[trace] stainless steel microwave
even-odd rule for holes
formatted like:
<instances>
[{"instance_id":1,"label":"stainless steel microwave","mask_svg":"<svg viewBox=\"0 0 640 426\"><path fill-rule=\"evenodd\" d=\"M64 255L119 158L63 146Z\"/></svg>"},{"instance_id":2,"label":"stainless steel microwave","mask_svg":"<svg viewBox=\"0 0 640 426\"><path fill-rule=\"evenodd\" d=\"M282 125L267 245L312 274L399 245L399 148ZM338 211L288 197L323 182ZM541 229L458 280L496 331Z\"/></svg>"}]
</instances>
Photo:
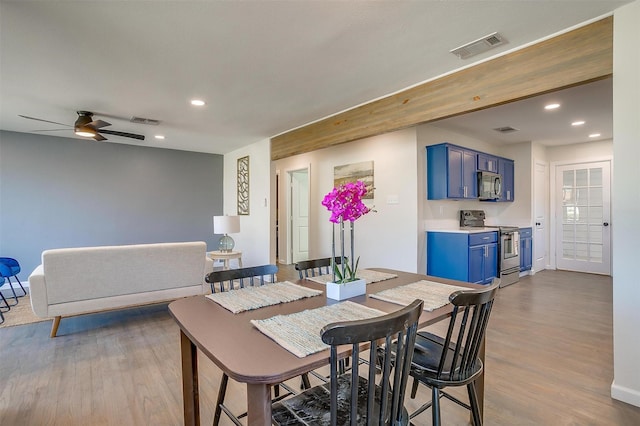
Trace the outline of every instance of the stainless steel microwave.
<instances>
[{"instance_id":1,"label":"stainless steel microwave","mask_svg":"<svg viewBox=\"0 0 640 426\"><path fill-rule=\"evenodd\" d=\"M502 178L500 174L490 172L482 171L478 171L478 195L480 200L496 200L500 198L502 193Z\"/></svg>"}]
</instances>

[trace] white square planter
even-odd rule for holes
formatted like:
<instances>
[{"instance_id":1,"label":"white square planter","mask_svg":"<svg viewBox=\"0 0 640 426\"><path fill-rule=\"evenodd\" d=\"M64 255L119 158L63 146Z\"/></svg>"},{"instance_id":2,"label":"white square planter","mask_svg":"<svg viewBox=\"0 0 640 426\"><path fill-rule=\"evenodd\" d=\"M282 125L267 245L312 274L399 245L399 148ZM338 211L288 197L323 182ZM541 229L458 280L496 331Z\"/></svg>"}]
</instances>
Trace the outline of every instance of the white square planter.
<instances>
[{"instance_id":1,"label":"white square planter","mask_svg":"<svg viewBox=\"0 0 640 426\"><path fill-rule=\"evenodd\" d=\"M343 300L357 296L361 295L366 294L366 279L359 279L354 281L342 284L338 284L331 282L326 282L326 292L327 298L335 300Z\"/></svg>"}]
</instances>

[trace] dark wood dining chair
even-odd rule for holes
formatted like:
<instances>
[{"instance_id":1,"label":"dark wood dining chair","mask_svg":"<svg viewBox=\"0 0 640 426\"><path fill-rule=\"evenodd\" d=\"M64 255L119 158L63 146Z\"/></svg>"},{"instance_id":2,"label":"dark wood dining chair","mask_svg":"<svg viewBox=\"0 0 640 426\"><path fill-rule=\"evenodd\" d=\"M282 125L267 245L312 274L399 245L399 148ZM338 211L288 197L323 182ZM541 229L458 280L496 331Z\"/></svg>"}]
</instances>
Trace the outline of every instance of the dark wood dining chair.
<instances>
[{"instance_id":1,"label":"dark wood dining chair","mask_svg":"<svg viewBox=\"0 0 640 426\"><path fill-rule=\"evenodd\" d=\"M295 269L298 271L300 280L301 279L323 275L332 274L331 267L331 259L330 257L324 258L302 261L298 262L294 264ZM341 257L335 257L335 264L341 264Z\"/></svg>"},{"instance_id":2,"label":"dark wood dining chair","mask_svg":"<svg viewBox=\"0 0 640 426\"><path fill-rule=\"evenodd\" d=\"M324 258L301 261L294 264L295 269L298 271L300 279L325 275L332 274L331 263L331 259L329 256L328 258ZM315 371L311 371L310 374L316 377L326 383L328 378ZM343 372L348 368L348 361L342 360L341 359L340 366ZM310 387L310 382L305 382L303 377L303 385L300 387L306 389ZM334 257L335 264L341 264L342 257ZM348 260L345 256L345 262Z\"/></svg>"},{"instance_id":3,"label":"dark wood dining chair","mask_svg":"<svg viewBox=\"0 0 640 426\"><path fill-rule=\"evenodd\" d=\"M205 276L205 281L211 285L212 293L227 291L248 286L261 285L271 282L275 282L278 269L277 265L266 265L226 270L213 271Z\"/></svg>"},{"instance_id":4,"label":"dark wood dining chair","mask_svg":"<svg viewBox=\"0 0 640 426\"><path fill-rule=\"evenodd\" d=\"M423 305L422 300L416 300L408 306L395 312L372 319L332 323L324 327L321 331L322 340L330 346L330 383L319 385L300 394L273 404L272 409L272 419L274 425L316 425L320 424L343 425L408 425L409 417L404 405L404 400L419 318ZM353 366L350 372L340 374L338 350L340 345L350 345L350 355ZM369 347L369 366L376 366L376 359L381 359L379 373L375 367L365 367L361 376L357 360L360 354L360 346L367 343Z\"/></svg>"},{"instance_id":5,"label":"dark wood dining chair","mask_svg":"<svg viewBox=\"0 0 640 426\"><path fill-rule=\"evenodd\" d=\"M432 406L432 422L434 426L441 424L440 413L440 398L445 397L472 411L472 418L475 426L481 426L482 422L474 383L483 370L483 364L479 357L479 352L481 348L495 297L499 288L499 280L494 280L492 284L484 289L456 291L448 298L454 307L445 338L422 330L417 335L410 374L414 379L410 398L415 398L419 382L432 389L432 399L410 415L412 419ZM441 390L447 387L454 387L466 385L470 403L468 404Z\"/></svg>"},{"instance_id":6,"label":"dark wood dining chair","mask_svg":"<svg viewBox=\"0 0 640 426\"><path fill-rule=\"evenodd\" d=\"M276 282L276 275L278 271L277 265L265 265L236 269L215 271L210 273L205 276L205 281L211 285L212 293L230 291L251 286L261 286ZM237 416L224 404L229 377L223 372L218 393L213 424L215 426L219 424L221 413L224 412L231 420L235 425L242 425L239 419L246 417L246 412ZM294 390L285 384L274 385L275 400L279 400L292 394L296 394ZM308 377L305 372L302 378L302 383L305 388L310 387ZM287 392L281 395L279 390L282 386Z\"/></svg>"}]
</instances>

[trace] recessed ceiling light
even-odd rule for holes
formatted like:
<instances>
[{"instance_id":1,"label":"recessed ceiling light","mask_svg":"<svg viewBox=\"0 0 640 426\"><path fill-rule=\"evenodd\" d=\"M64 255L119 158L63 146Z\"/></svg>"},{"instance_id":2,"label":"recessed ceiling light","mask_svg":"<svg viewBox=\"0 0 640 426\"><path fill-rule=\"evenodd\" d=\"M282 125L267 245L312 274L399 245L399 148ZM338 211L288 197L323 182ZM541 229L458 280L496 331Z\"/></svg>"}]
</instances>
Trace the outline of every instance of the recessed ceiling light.
<instances>
[{"instance_id":1,"label":"recessed ceiling light","mask_svg":"<svg viewBox=\"0 0 640 426\"><path fill-rule=\"evenodd\" d=\"M594 134L590 134L589 137L590 138L595 138L601 136L601 134L599 133L592 133Z\"/></svg>"},{"instance_id":2,"label":"recessed ceiling light","mask_svg":"<svg viewBox=\"0 0 640 426\"><path fill-rule=\"evenodd\" d=\"M580 126L585 124L585 121L576 121L571 123L572 126Z\"/></svg>"},{"instance_id":3,"label":"recessed ceiling light","mask_svg":"<svg viewBox=\"0 0 640 426\"><path fill-rule=\"evenodd\" d=\"M155 135L155 139L164 140L165 138L165 136L163 135Z\"/></svg>"},{"instance_id":4,"label":"recessed ceiling light","mask_svg":"<svg viewBox=\"0 0 640 426\"><path fill-rule=\"evenodd\" d=\"M196 106L204 106L205 104L204 100L194 99L190 101L191 105Z\"/></svg>"},{"instance_id":5,"label":"recessed ceiling light","mask_svg":"<svg viewBox=\"0 0 640 426\"><path fill-rule=\"evenodd\" d=\"M560 104L556 103L551 103L553 104L549 104L544 107L547 110L551 110L556 109L560 107Z\"/></svg>"}]
</instances>

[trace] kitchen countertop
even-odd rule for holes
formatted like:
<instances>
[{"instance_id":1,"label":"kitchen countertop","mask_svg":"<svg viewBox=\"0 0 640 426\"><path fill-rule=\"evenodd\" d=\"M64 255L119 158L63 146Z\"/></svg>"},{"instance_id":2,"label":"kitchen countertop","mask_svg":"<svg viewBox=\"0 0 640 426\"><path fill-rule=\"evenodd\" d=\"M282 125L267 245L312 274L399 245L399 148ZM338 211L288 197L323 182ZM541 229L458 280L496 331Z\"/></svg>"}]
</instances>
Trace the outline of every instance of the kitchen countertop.
<instances>
[{"instance_id":1,"label":"kitchen countertop","mask_svg":"<svg viewBox=\"0 0 640 426\"><path fill-rule=\"evenodd\" d=\"M465 233L469 234L473 233L492 232L498 232L498 227L461 227L457 228L437 229L430 229L426 232L436 232L457 233Z\"/></svg>"}]
</instances>

